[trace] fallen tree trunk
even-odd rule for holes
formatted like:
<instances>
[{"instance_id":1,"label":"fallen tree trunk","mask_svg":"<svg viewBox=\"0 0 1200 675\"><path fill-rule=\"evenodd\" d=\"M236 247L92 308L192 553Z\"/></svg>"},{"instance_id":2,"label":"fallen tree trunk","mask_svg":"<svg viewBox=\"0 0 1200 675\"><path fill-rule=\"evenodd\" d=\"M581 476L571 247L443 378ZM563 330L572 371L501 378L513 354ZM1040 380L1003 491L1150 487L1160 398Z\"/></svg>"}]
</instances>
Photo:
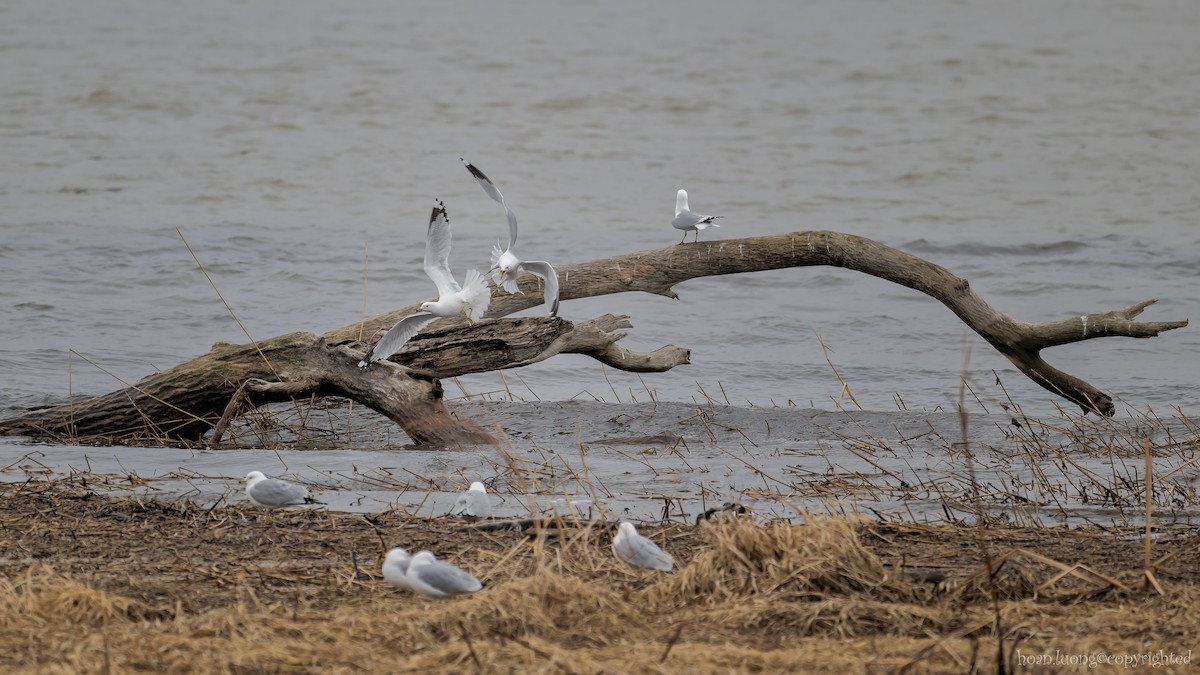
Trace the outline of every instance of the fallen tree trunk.
<instances>
[{"instance_id":1,"label":"fallen tree trunk","mask_svg":"<svg viewBox=\"0 0 1200 675\"><path fill-rule=\"evenodd\" d=\"M533 318L468 324L462 319L442 319L433 323L391 360L360 371L355 365L366 347L357 336L368 336L368 343L405 315L416 312L420 303L328 332L319 338L305 333L286 335L253 345L217 345L212 352L108 395L0 421L0 433L138 442L154 439L198 439L248 396L256 405L302 395L349 397L393 419L417 442L486 441L486 432L453 418L444 408L439 378L527 365L560 353L585 353L619 369L645 372L666 370L688 362L688 350L670 345L649 354L636 354L614 346L629 325L624 317L603 317L577 325L561 319ZM1116 411L1111 397L1085 381L1051 367L1039 354L1045 348L1094 338L1116 336L1146 338L1187 325L1189 321L1143 322L1135 320L1154 299L1121 309L1037 324L1016 321L990 306L971 289L968 281L935 264L863 237L827 231L806 232L680 245L558 267L561 301L635 290L677 299L673 286L692 278L794 267L833 266L855 270L914 289L937 299L1039 385L1093 413L1111 416ZM485 318L494 319L543 303L536 278L526 273L520 280L522 294L496 296Z\"/></svg>"}]
</instances>

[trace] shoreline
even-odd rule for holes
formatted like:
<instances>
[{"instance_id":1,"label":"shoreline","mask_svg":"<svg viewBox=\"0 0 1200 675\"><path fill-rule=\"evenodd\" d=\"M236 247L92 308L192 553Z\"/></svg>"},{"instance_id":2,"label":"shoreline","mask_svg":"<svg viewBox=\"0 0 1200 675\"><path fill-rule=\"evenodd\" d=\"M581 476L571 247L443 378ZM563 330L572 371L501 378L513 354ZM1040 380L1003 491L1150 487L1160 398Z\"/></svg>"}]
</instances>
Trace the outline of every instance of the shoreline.
<instances>
[{"instance_id":1,"label":"shoreline","mask_svg":"<svg viewBox=\"0 0 1200 675\"><path fill-rule=\"evenodd\" d=\"M191 503L99 496L80 486L0 485L0 551L0 604L9 618L0 620L0 665L15 673L62 669L95 670L101 656L116 672L146 667L165 672L346 672L359 669L554 670L802 670L817 672L892 670L910 663L929 672L961 672L965 662L993 668L997 633L1008 650L1042 653L1146 652L1145 644L1182 654L1200 638L1196 622L1180 622L1200 596L1200 537L1183 532L1164 535L1152 543L1164 596L1142 589L1143 546L1138 529L973 527L883 523L817 516L795 525L751 518L642 529L676 558L676 572L665 574L624 568L610 556L611 522L540 539L515 530L482 530L448 518L413 518L394 512L355 514L308 510L264 512L238 505L203 508ZM488 586L475 595L443 602L425 601L387 586L378 571L383 551L394 545L430 550L475 572ZM991 575L981 551L992 559Z\"/></svg>"}]
</instances>

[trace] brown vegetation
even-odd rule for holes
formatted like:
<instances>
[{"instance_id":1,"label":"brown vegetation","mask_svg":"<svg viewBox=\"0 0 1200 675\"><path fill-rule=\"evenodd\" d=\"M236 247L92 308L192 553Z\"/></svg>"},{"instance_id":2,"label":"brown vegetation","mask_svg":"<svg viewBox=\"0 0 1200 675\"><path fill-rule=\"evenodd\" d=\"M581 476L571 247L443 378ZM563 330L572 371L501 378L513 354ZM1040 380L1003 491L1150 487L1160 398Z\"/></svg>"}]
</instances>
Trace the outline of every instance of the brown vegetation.
<instances>
[{"instance_id":1,"label":"brown vegetation","mask_svg":"<svg viewBox=\"0 0 1200 675\"><path fill-rule=\"evenodd\" d=\"M268 514L236 506L215 507L98 496L79 485L29 483L3 487L0 504L0 670L7 672L587 672L968 672L973 666L996 672L998 645L1007 660L1020 654L1187 652L1200 636L1192 609L1200 597L1200 553L1195 535L1164 536L1154 544L1164 595L1141 590L1142 550L1137 531L935 527L810 518L802 524L756 522L747 518L646 529L679 563L673 575L632 569L619 565L609 553L611 525L597 522L552 538L387 513L364 516L305 510ZM390 588L378 575L382 552L392 545L429 549L474 571L488 586L474 595L440 603Z\"/></svg>"}]
</instances>

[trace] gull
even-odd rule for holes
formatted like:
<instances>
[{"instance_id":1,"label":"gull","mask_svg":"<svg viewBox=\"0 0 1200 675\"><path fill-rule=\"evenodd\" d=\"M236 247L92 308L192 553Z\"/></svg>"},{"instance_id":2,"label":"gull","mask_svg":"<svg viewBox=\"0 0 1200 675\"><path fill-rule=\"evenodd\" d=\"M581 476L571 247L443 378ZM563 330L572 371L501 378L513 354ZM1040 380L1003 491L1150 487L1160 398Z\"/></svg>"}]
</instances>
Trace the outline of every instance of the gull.
<instances>
[{"instance_id":1,"label":"gull","mask_svg":"<svg viewBox=\"0 0 1200 675\"><path fill-rule=\"evenodd\" d=\"M406 575L412 558L404 548L396 547L387 552L382 568L382 574L386 581L403 590L413 590L407 579Z\"/></svg>"},{"instance_id":2,"label":"gull","mask_svg":"<svg viewBox=\"0 0 1200 675\"><path fill-rule=\"evenodd\" d=\"M713 216L694 213L689 210L687 191L681 188L677 194L675 217L672 222L673 227L684 231L680 244L684 243L687 231L693 231L697 234L695 241L698 242L699 231L711 226L720 227L714 220L723 216Z\"/></svg>"},{"instance_id":3,"label":"gull","mask_svg":"<svg viewBox=\"0 0 1200 675\"><path fill-rule=\"evenodd\" d=\"M273 509L287 506L318 502L309 496L308 491L306 487L278 479L268 478L260 471L250 471L245 478L246 486L245 491L249 499L254 505L268 509Z\"/></svg>"},{"instance_id":4,"label":"gull","mask_svg":"<svg viewBox=\"0 0 1200 675\"><path fill-rule=\"evenodd\" d=\"M509 240L507 248L502 252L498 243L493 248L491 256L492 266L489 271L496 286L504 288L509 294L518 292L517 278L521 271L527 271L543 279L545 283L544 296L545 304L550 305L550 316L556 317L559 304L559 286L555 270L550 263L543 261L521 261L512 250L518 238L518 228L516 216L508 206L502 194L485 174L473 165L460 158L470 173L478 182L487 195L505 207L509 228Z\"/></svg>"},{"instance_id":5,"label":"gull","mask_svg":"<svg viewBox=\"0 0 1200 675\"><path fill-rule=\"evenodd\" d=\"M615 556L620 560L634 567L650 568L668 572L673 569L673 557L661 550L651 539L637 533L635 527L627 521L622 521L619 526L619 531L612 543L612 549Z\"/></svg>"},{"instance_id":6,"label":"gull","mask_svg":"<svg viewBox=\"0 0 1200 675\"><path fill-rule=\"evenodd\" d=\"M477 481L472 483L469 488L458 496L454 505L450 512L450 516L464 517L472 521L489 518L491 514L491 501L483 484Z\"/></svg>"},{"instance_id":7,"label":"gull","mask_svg":"<svg viewBox=\"0 0 1200 675\"><path fill-rule=\"evenodd\" d=\"M424 550L414 555L408 563L405 578L409 588L420 595L432 598L446 598L456 595L476 592L484 586L477 578L450 563L439 560L430 551Z\"/></svg>"},{"instance_id":8,"label":"gull","mask_svg":"<svg viewBox=\"0 0 1200 675\"><path fill-rule=\"evenodd\" d=\"M464 284L460 287L450 270L448 260L451 248L451 230L443 202L436 199L428 225L424 262L424 270L437 286L439 296L437 301L421 303L419 312L402 318L381 338L376 342L357 365L362 369L377 361L383 360L392 355L429 323L440 317L466 316L471 323L483 317L490 302L490 293L483 275L474 269L467 271Z\"/></svg>"}]
</instances>

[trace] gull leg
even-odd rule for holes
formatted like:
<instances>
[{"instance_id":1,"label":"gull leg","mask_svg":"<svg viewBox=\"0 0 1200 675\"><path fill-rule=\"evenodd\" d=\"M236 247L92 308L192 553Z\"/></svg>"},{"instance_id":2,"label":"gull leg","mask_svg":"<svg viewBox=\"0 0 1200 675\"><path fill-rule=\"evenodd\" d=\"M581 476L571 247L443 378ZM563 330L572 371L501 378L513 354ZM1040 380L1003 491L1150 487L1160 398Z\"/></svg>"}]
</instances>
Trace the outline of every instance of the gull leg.
<instances>
[{"instance_id":1,"label":"gull leg","mask_svg":"<svg viewBox=\"0 0 1200 675\"><path fill-rule=\"evenodd\" d=\"M685 229L683 233L683 237L681 240L677 245L681 245L685 242L686 238L686 234L687 232Z\"/></svg>"}]
</instances>

